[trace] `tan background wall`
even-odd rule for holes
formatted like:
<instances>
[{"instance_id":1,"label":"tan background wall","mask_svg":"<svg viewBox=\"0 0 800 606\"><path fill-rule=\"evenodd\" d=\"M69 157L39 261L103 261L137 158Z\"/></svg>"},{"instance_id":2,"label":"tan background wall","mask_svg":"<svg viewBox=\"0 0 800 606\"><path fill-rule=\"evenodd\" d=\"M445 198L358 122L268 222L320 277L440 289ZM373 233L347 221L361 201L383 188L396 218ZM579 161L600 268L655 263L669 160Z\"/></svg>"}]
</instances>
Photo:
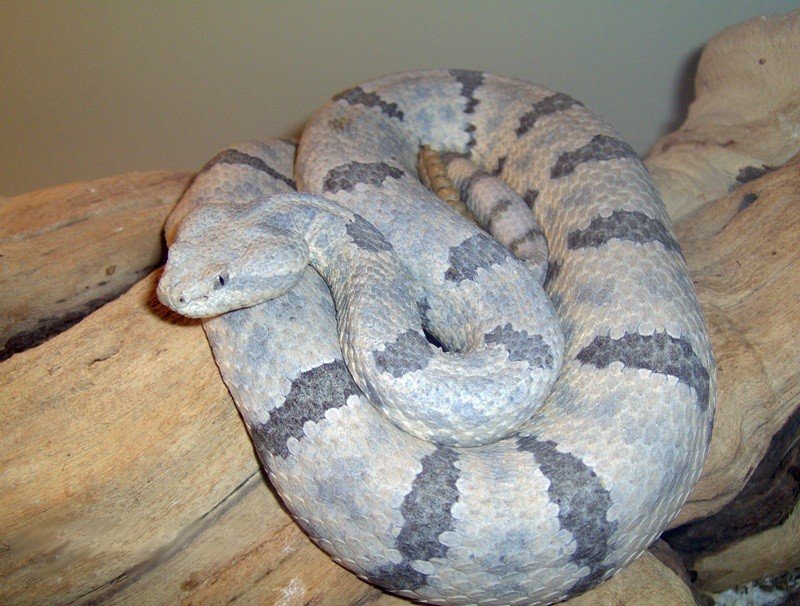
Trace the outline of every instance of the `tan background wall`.
<instances>
[{"instance_id":1,"label":"tan background wall","mask_svg":"<svg viewBox=\"0 0 800 606\"><path fill-rule=\"evenodd\" d=\"M576 97L615 124L642 154L657 138L681 119L692 65L703 42L719 29L764 12L787 12L798 7L798 1L733 2L728 0L649 2L475 2L457 1L219 2L0 2L0 193L7 195L64 182L92 178L131 170L165 168L195 169L223 146L241 140L295 134L316 107L334 93L361 80L394 71L428 67L457 67L479 69L539 81Z\"/></svg>"}]
</instances>

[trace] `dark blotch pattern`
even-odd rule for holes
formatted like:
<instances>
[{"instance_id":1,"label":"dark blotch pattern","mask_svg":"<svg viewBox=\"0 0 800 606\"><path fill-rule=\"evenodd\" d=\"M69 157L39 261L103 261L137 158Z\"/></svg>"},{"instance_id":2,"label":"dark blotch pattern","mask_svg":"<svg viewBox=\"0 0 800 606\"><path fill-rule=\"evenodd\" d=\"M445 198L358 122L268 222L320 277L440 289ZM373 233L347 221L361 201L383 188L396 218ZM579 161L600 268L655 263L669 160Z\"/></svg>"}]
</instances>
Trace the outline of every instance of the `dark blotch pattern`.
<instances>
[{"instance_id":1,"label":"dark blotch pattern","mask_svg":"<svg viewBox=\"0 0 800 606\"><path fill-rule=\"evenodd\" d=\"M471 175L460 183L460 189L461 195L465 198L471 195L471 191L474 186L482 180L488 178L493 179L492 175L480 169L476 169Z\"/></svg>"},{"instance_id":2,"label":"dark blotch pattern","mask_svg":"<svg viewBox=\"0 0 800 606\"><path fill-rule=\"evenodd\" d=\"M464 112L469 114L474 113L475 107L481 102L474 97L474 92L484 83L484 76L481 72L466 70L454 70L450 70L450 72L462 86L461 95L467 99L467 103Z\"/></svg>"},{"instance_id":3,"label":"dark blotch pattern","mask_svg":"<svg viewBox=\"0 0 800 606\"><path fill-rule=\"evenodd\" d=\"M552 283L558 276L562 268L562 263L555 259L550 259L543 287L547 292Z\"/></svg>"},{"instance_id":4,"label":"dark blotch pattern","mask_svg":"<svg viewBox=\"0 0 800 606\"><path fill-rule=\"evenodd\" d=\"M425 585L427 576L424 574L411 568L409 560L403 560L401 563L377 570L368 574L368 579L373 583L390 591L415 590Z\"/></svg>"},{"instance_id":5,"label":"dark blotch pattern","mask_svg":"<svg viewBox=\"0 0 800 606\"><path fill-rule=\"evenodd\" d=\"M513 204L513 200L509 199L501 199L495 200L494 204L490 211L487 223L485 227L488 232L492 233L493 223L505 213Z\"/></svg>"},{"instance_id":6,"label":"dark blotch pattern","mask_svg":"<svg viewBox=\"0 0 800 606\"><path fill-rule=\"evenodd\" d=\"M222 152L213 158L201 169L200 173L206 172L214 166L221 164L237 164L246 165L266 173L273 178L283 182L293 189L296 189L296 185L293 179L288 178L269 166L260 158L246 154L234 149L230 149Z\"/></svg>"},{"instance_id":7,"label":"dark blotch pattern","mask_svg":"<svg viewBox=\"0 0 800 606\"><path fill-rule=\"evenodd\" d=\"M340 191L352 192L358 184L365 184L376 187L380 187L386 178L400 179L405 173L400 169L389 165L383 162L366 163L354 162L338 166L330 170L324 181L324 188L326 192L333 193Z\"/></svg>"},{"instance_id":8,"label":"dark blotch pattern","mask_svg":"<svg viewBox=\"0 0 800 606\"><path fill-rule=\"evenodd\" d=\"M405 496L400 510L405 522L397 538L397 547L405 559L414 560L428 560L434 557L445 557L448 548L439 541L439 536L444 532L453 529L454 522L451 512L452 507L458 500L458 491L456 485L459 476L459 472L455 465L458 458L457 452L449 447L437 446L436 450L422 459L422 469L413 481L411 491Z\"/></svg>"},{"instance_id":9,"label":"dark blotch pattern","mask_svg":"<svg viewBox=\"0 0 800 606\"><path fill-rule=\"evenodd\" d=\"M606 135L596 135L589 143L575 150L563 153L557 160L551 171L551 178L559 178L571 174L578 165L588 162L595 162L621 158L638 159L640 158L628 143Z\"/></svg>"},{"instance_id":10,"label":"dark blotch pattern","mask_svg":"<svg viewBox=\"0 0 800 606\"><path fill-rule=\"evenodd\" d=\"M484 83L484 76L481 72L466 70L455 70L450 70L451 75L462 85L461 95L466 98L467 102L464 111L465 114L473 114L476 106L481 102L474 96L475 91ZM475 124L469 123L465 128L465 132L469 135L468 148L474 147L476 143L474 136L476 129Z\"/></svg>"},{"instance_id":11,"label":"dark blotch pattern","mask_svg":"<svg viewBox=\"0 0 800 606\"><path fill-rule=\"evenodd\" d=\"M731 190L741 185L757 179L772 171L776 170L779 167L762 164L761 167L749 166L742 167L738 172L735 182L730 188Z\"/></svg>"},{"instance_id":12,"label":"dark blotch pattern","mask_svg":"<svg viewBox=\"0 0 800 606\"><path fill-rule=\"evenodd\" d=\"M524 243L533 241L537 238L543 237L543 233L539 230L532 227L521 236L512 240L512 241L508 243L508 248L515 256L519 258L519 249Z\"/></svg>"},{"instance_id":13,"label":"dark blotch pattern","mask_svg":"<svg viewBox=\"0 0 800 606\"><path fill-rule=\"evenodd\" d=\"M509 322L502 327L498 327L485 334L485 342L489 345L501 344L509 351L509 361L525 361L533 368L546 368L550 369L553 367L554 359L551 347L545 342L541 335L532 335L525 331L515 331Z\"/></svg>"},{"instance_id":14,"label":"dark blotch pattern","mask_svg":"<svg viewBox=\"0 0 800 606\"><path fill-rule=\"evenodd\" d=\"M539 190L533 189L528 189L523 196L523 198L528 207L533 210L534 205L540 193Z\"/></svg>"},{"instance_id":15,"label":"dark blotch pattern","mask_svg":"<svg viewBox=\"0 0 800 606\"><path fill-rule=\"evenodd\" d=\"M370 107L378 108L382 113L391 118L395 118L401 121L404 119L404 113L398 107L396 103L388 103L382 99L374 92L366 92L360 87L355 87L333 96L333 101L343 100L352 105L360 105Z\"/></svg>"},{"instance_id":16,"label":"dark blotch pattern","mask_svg":"<svg viewBox=\"0 0 800 606\"><path fill-rule=\"evenodd\" d=\"M576 105L581 106L580 102L562 93L557 93L553 95L545 98L538 102L533 104L532 109L521 116L516 132L517 137L526 134L540 117L558 112Z\"/></svg>"},{"instance_id":17,"label":"dark blotch pattern","mask_svg":"<svg viewBox=\"0 0 800 606\"><path fill-rule=\"evenodd\" d=\"M533 454L542 473L549 481L548 494L551 501L559 507L558 517L561 527L570 532L576 543L576 548L569 560L578 566L590 568L590 573L578 582L580 588L587 589L597 582L608 570L602 563L611 549L611 538L618 524L607 520L607 514L612 502L610 494L593 470L573 454L559 452L554 441L539 441L533 436L518 437L518 448ZM570 593L578 593L575 586Z\"/></svg>"},{"instance_id":18,"label":"dark blotch pattern","mask_svg":"<svg viewBox=\"0 0 800 606\"><path fill-rule=\"evenodd\" d=\"M424 335L411 329L401 334L394 342L386 344L385 350L373 353L376 366L381 372L387 372L397 379L411 372L425 368L433 355L433 351Z\"/></svg>"},{"instance_id":19,"label":"dark blotch pattern","mask_svg":"<svg viewBox=\"0 0 800 606\"><path fill-rule=\"evenodd\" d=\"M478 127L471 123L466 126L464 130L470 137L466 146L470 149L475 146L476 142L474 135Z\"/></svg>"},{"instance_id":20,"label":"dark blotch pattern","mask_svg":"<svg viewBox=\"0 0 800 606\"><path fill-rule=\"evenodd\" d=\"M627 333L618 339L607 336L596 336L590 344L580 351L576 357L580 362L600 368L604 368L617 361L621 362L627 367L646 369L659 374L664 374L676 377L682 382L695 390L701 410L705 411L708 407L710 384L709 373L692 349L688 340L684 337L676 338L666 333L657 332L651 335L643 335L636 333Z\"/></svg>"},{"instance_id":21,"label":"dark blotch pattern","mask_svg":"<svg viewBox=\"0 0 800 606\"><path fill-rule=\"evenodd\" d=\"M480 268L487 269L493 265L503 263L509 256L508 252L494 240L484 233L477 233L456 246L451 247L449 255L450 266L445 273L445 279L450 281L459 282L470 279L475 279Z\"/></svg>"},{"instance_id":22,"label":"dark blotch pattern","mask_svg":"<svg viewBox=\"0 0 800 606\"><path fill-rule=\"evenodd\" d=\"M677 241L664 223L656 219L651 218L641 211L632 211L616 210L608 217L594 217L586 229L576 230L569 233L567 242L569 249L577 249L589 247L596 248L614 239L626 240L639 244L644 244L650 242L659 242L668 250L680 253L680 247Z\"/></svg>"},{"instance_id":23,"label":"dark blotch pattern","mask_svg":"<svg viewBox=\"0 0 800 606\"><path fill-rule=\"evenodd\" d=\"M359 215L355 214L353 220L346 225L347 234L351 237L355 245L364 250L371 252L389 252L393 250L391 245L385 238L381 232L377 230L374 226Z\"/></svg>"},{"instance_id":24,"label":"dark blotch pattern","mask_svg":"<svg viewBox=\"0 0 800 606\"><path fill-rule=\"evenodd\" d=\"M268 423L252 427L252 437L258 453L269 452L276 456L286 457L290 454L286 443L290 437L301 439L304 435L303 426L308 421L319 421L328 409L345 406L350 395L361 394L342 360L337 360L311 369L302 373L293 381L289 392L282 406L272 411Z\"/></svg>"},{"instance_id":25,"label":"dark blotch pattern","mask_svg":"<svg viewBox=\"0 0 800 606\"><path fill-rule=\"evenodd\" d=\"M753 193L746 193L742 198L740 203L737 209L737 213L741 212L745 210L750 206L758 199L758 195Z\"/></svg>"},{"instance_id":26,"label":"dark blotch pattern","mask_svg":"<svg viewBox=\"0 0 800 606\"><path fill-rule=\"evenodd\" d=\"M440 446L421 460L422 469L414 480L410 491L405 497L400 509L404 522L396 540L396 547L403 558L401 563L380 570L369 576L372 581L391 590L416 589L424 585L426 576L414 570L409 564L415 560L427 560L446 557L448 547L439 541L440 534L454 529L454 522L451 511L458 499L457 481L460 474L455 464L458 458L456 451L448 447Z\"/></svg>"}]
</instances>

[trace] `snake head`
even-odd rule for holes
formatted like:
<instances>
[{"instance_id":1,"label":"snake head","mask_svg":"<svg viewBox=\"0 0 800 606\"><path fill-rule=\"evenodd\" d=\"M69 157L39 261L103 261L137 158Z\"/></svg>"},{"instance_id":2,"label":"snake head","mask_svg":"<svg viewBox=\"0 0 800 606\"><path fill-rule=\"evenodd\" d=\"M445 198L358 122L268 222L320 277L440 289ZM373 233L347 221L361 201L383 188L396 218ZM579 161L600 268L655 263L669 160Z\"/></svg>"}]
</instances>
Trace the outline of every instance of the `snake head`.
<instances>
[{"instance_id":1,"label":"snake head","mask_svg":"<svg viewBox=\"0 0 800 606\"><path fill-rule=\"evenodd\" d=\"M308 248L304 239L293 233L267 224L254 218L244 207L240 209L217 206L203 206L189 213L179 228L175 241L169 248L168 259L157 289L158 298L164 304L180 314L190 317L208 317L265 302L290 290L302 276L308 263Z\"/></svg>"}]
</instances>

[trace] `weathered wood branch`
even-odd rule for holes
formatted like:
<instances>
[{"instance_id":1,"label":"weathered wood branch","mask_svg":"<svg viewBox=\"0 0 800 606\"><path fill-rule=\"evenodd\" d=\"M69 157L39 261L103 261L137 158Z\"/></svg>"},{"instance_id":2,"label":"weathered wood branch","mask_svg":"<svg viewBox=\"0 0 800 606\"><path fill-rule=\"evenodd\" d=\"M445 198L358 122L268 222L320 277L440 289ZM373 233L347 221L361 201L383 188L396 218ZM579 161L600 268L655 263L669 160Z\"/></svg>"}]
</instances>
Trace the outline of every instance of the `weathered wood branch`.
<instances>
[{"instance_id":1,"label":"weathered wood branch","mask_svg":"<svg viewBox=\"0 0 800 606\"><path fill-rule=\"evenodd\" d=\"M191 177L188 173L151 172L130 174L90 182L67 185L0 200L0 265L3 269L0 295L0 360L35 345L64 330L124 291L163 262L164 251L163 238L156 226L161 225Z\"/></svg>"},{"instance_id":2,"label":"weathered wood branch","mask_svg":"<svg viewBox=\"0 0 800 606\"><path fill-rule=\"evenodd\" d=\"M780 431L800 403L800 360L796 354L800 345L800 172L800 158L795 158L783 168L737 189L715 203L707 205L678 224L677 230L710 332L718 369L718 405L710 452L701 478L673 526L714 514L738 494L764 455L773 436Z\"/></svg>"},{"instance_id":3,"label":"weathered wood branch","mask_svg":"<svg viewBox=\"0 0 800 606\"><path fill-rule=\"evenodd\" d=\"M0 441L0 602L9 604L172 603L217 603L232 600L272 604L404 604L355 578L317 550L286 514L265 482L247 435L217 372L200 326L167 313L152 297L157 271L118 296L160 263L163 253L160 227L191 176L185 173L147 173L127 175L0 200L0 360L0 379L3 428ZM708 322L719 367L719 400L711 452L701 479L675 524L705 519L727 505L747 511L758 534L734 536L718 550L695 559L695 569L709 589L798 564L798 506L786 507L771 529L750 505L767 504L776 487L767 480L791 466L791 423L800 399L800 166L796 161L770 173L797 149L800 11L783 17L754 20L723 32L709 42L699 65L696 100L682 128L659 143L648 162L674 216L684 217L677 230ZM681 578L649 554L574 604L692 604L691 596ZM689 525L678 531L709 538L714 517L703 521L706 535ZM774 467L776 442L787 448Z\"/></svg>"},{"instance_id":4,"label":"weathered wood branch","mask_svg":"<svg viewBox=\"0 0 800 606\"><path fill-rule=\"evenodd\" d=\"M325 603L389 603L396 600L364 584L329 561L292 523L264 482L250 443L215 367L200 325L168 314L153 298L155 273L59 336L1 363L5 432L0 440L3 456L0 480L0 525L4 530L2 602L79 603L134 600L138 603L191 600L213 602L240 595L270 603L295 595ZM713 512L737 494L798 400L800 364L795 353L800 337L800 228L798 167L791 165L745 187L678 226L708 320L720 369L719 411L708 469L682 519L690 519ZM77 241L86 242L92 226L87 221ZM153 233L160 229L160 219L150 218Z\"/></svg>"},{"instance_id":5,"label":"weathered wood branch","mask_svg":"<svg viewBox=\"0 0 800 606\"><path fill-rule=\"evenodd\" d=\"M798 407L778 433L773 437L764 456L753 474L737 497L716 514L675 529L664 536L678 550L686 567L693 571L697 588L706 591L719 591L749 581L784 572L800 565L800 435L800 407Z\"/></svg>"},{"instance_id":6,"label":"weathered wood branch","mask_svg":"<svg viewBox=\"0 0 800 606\"><path fill-rule=\"evenodd\" d=\"M157 271L62 334L3 362L0 383L5 431L0 438L0 528L4 528L0 556L0 602L12 604L169 603L220 603L235 598L255 604L400 604L406 602L383 593L334 564L299 530L270 491L234 406L221 381L199 324L170 314L153 297ZM679 577L649 555L577 603L662 604L692 604L691 594ZM78 239L83 242L93 229L88 221ZM161 221L151 216L154 231Z\"/></svg>"},{"instance_id":7,"label":"weathered wood branch","mask_svg":"<svg viewBox=\"0 0 800 606\"><path fill-rule=\"evenodd\" d=\"M708 41L701 54L695 79L695 96L685 121L676 131L662 138L651 150L645 162L660 190L673 219L681 219L703 204L725 195L730 188L745 183L782 165L800 150L800 10L784 15L764 15L724 29Z\"/></svg>"},{"instance_id":8,"label":"weathered wood branch","mask_svg":"<svg viewBox=\"0 0 800 606\"><path fill-rule=\"evenodd\" d=\"M718 408L710 454L701 479L676 522L692 521L664 535L667 541L679 551L701 590L716 591L800 566L800 360L797 355L800 323L800 244L800 154L776 172L740 187L724 198L704 208L680 223L678 232L688 247L702 254L688 259L710 324L720 380ZM736 297L721 296L729 284L739 284ZM768 215L772 227L765 229Z\"/></svg>"}]
</instances>

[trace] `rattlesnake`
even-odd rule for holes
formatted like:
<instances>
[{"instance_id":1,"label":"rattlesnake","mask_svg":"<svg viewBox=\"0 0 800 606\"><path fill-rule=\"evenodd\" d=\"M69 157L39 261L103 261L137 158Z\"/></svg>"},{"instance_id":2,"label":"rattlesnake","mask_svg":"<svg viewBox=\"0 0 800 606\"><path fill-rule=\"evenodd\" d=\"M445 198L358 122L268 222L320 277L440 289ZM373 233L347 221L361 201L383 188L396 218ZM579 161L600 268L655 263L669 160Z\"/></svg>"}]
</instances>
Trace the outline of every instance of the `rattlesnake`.
<instances>
[{"instance_id":1,"label":"rattlesnake","mask_svg":"<svg viewBox=\"0 0 800 606\"><path fill-rule=\"evenodd\" d=\"M638 556L674 517L697 479L708 448L715 401L715 368L707 335L685 264L658 193L634 151L579 102L541 86L478 72L441 70L393 75L344 91L319 110L306 127L297 150L292 140L245 144L223 151L202 169L167 223L169 259L158 289L161 300L181 312L203 316L251 305L204 321L217 362L276 490L308 535L339 563L386 590L434 604L548 604L590 589ZM447 206L420 183L414 165L421 144L441 151L449 172L477 219L521 261ZM305 265L309 254L333 292ZM537 290L542 281L559 319Z\"/></svg>"}]
</instances>

